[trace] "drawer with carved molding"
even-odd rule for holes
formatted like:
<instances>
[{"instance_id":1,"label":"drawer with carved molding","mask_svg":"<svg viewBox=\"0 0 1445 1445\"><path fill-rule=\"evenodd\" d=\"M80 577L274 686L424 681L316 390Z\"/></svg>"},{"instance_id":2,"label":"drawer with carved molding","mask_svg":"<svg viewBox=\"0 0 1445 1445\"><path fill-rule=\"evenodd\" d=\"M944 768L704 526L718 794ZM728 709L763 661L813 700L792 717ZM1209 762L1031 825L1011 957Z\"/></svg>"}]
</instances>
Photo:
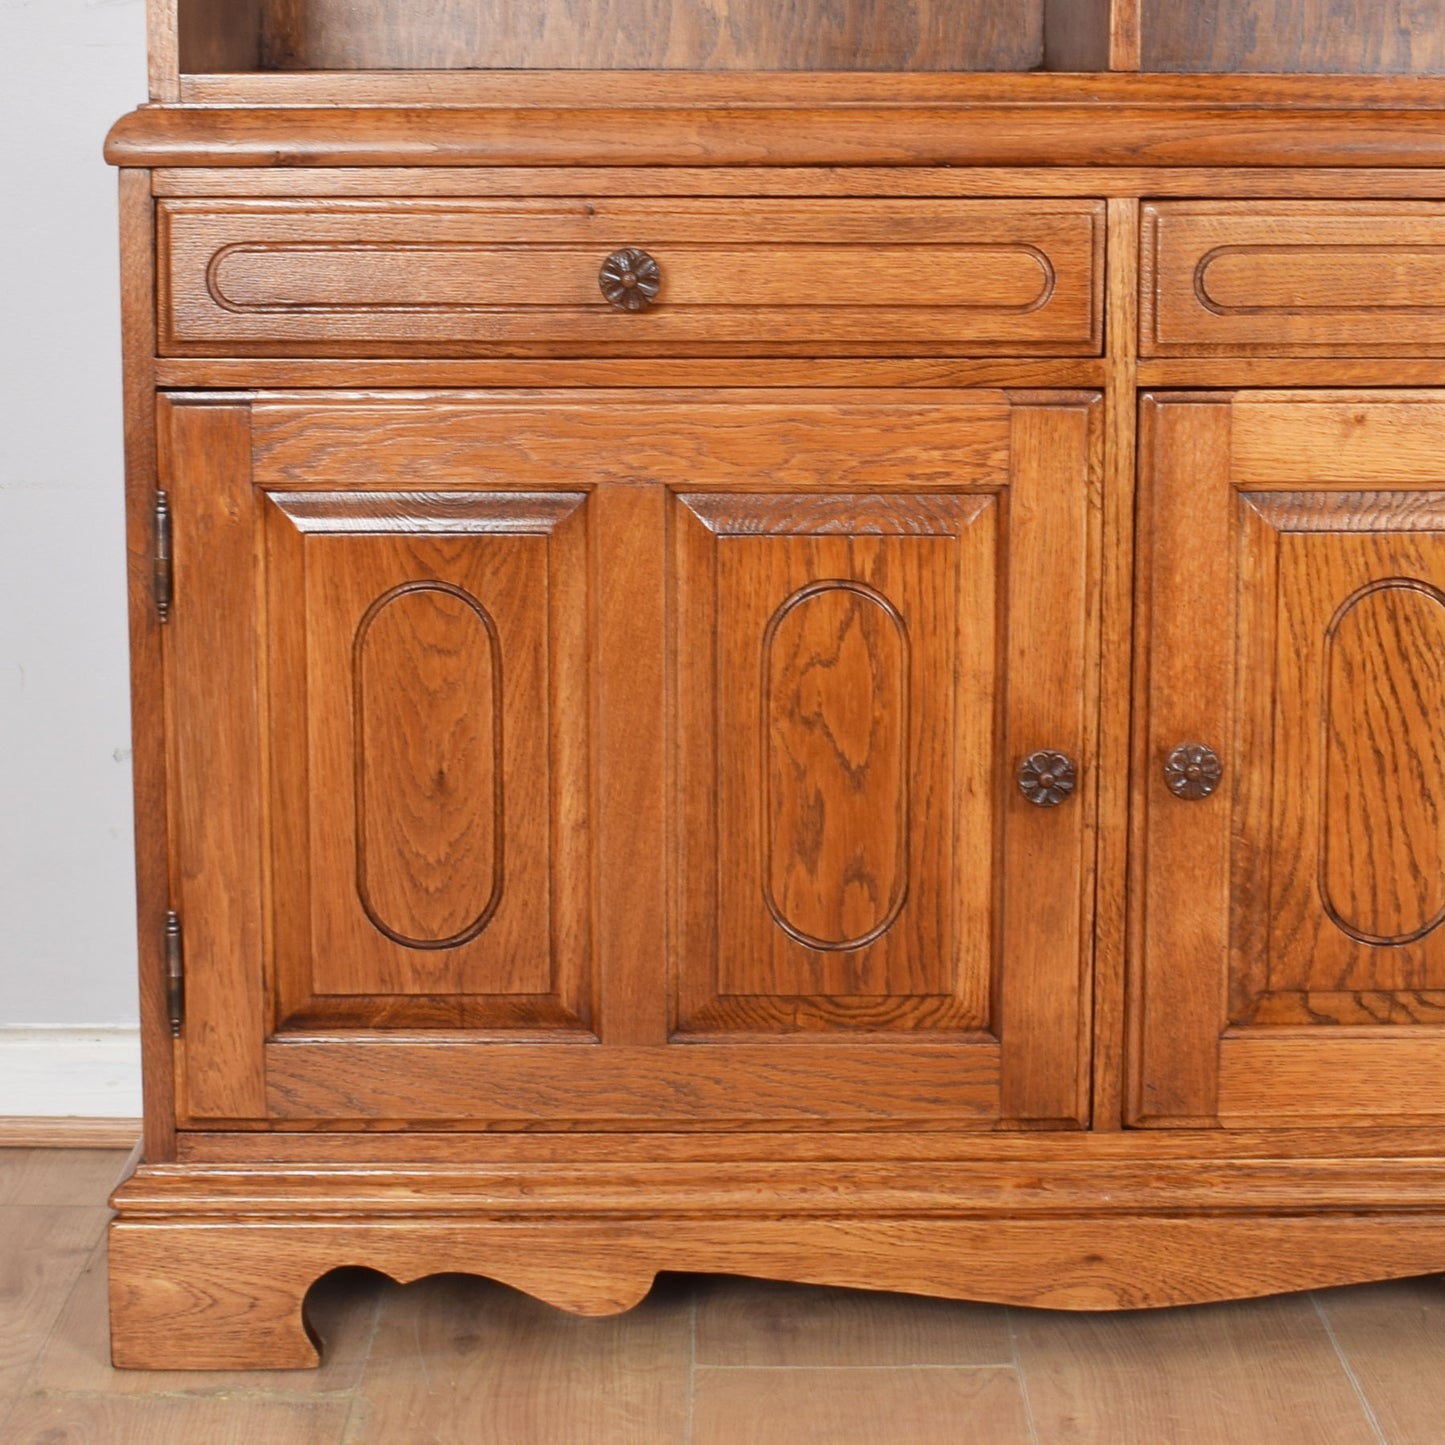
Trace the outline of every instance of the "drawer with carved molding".
<instances>
[{"instance_id":1,"label":"drawer with carved molding","mask_svg":"<svg viewBox=\"0 0 1445 1445\"><path fill-rule=\"evenodd\" d=\"M164 200L159 203L159 349L170 355L271 355L780 354L1097 355L1101 350L1103 203L868 199L528 199Z\"/></svg>"},{"instance_id":2,"label":"drawer with carved molding","mask_svg":"<svg viewBox=\"0 0 1445 1445\"><path fill-rule=\"evenodd\" d=\"M1145 205L1143 214L1141 349L1144 356L1271 355L1388 356L1445 355L1445 203L1325 202L1168 202Z\"/></svg>"}]
</instances>

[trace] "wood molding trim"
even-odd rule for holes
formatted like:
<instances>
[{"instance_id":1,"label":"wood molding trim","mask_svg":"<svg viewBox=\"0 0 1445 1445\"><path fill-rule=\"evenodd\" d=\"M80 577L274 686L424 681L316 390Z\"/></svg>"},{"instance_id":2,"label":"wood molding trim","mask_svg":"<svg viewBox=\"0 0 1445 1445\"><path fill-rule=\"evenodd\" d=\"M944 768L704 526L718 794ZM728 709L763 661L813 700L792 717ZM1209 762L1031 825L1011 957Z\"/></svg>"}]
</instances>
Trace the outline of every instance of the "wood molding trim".
<instances>
[{"instance_id":1,"label":"wood molding trim","mask_svg":"<svg viewBox=\"0 0 1445 1445\"><path fill-rule=\"evenodd\" d=\"M807 165L1400 167L1429 168L1445 166L1445 95L1434 93L1429 106L1372 108L1368 125L1342 92L1338 108L1320 97L1311 108L1263 103L1237 108L1210 103L1060 102L1044 89L1031 104L972 101L935 102L708 106L564 105L428 109L384 106L342 111L332 107L149 107L122 118L109 134L105 154L110 163L126 167L219 166L667 166L683 155L692 164L759 166Z\"/></svg>"},{"instance_id":2,"label":"wood molding trim","mask_svg":"<svg viewBox=\"0 0 1445 1445\"><path fill-rule=\"evenodd\" d=\"M138 1118L14 1117L0 1117L0 1148L63 1148L130 1149L142 1133L142 1121Z\"/></svg>"},{"instance_id":3,"label":"wood molding trim","mask_svg":"<svg viewBox=\"0 0 1445 1445\"><path fill-rule=\"evenodd\" d=\"M1061 1309L1152 1308L1424 1273L1445 1265L1445 1213L1196 1216L945 1218L660 1217L648 1208L647 1217L527 1220L415 1213L381 1221L347 1218L117 1220L110 1230L112 1340L118 1368L314 1368L319 1352L303 1321L304 1300L311 1283L332 1269L361 1262L402 1282L441 1272L482 1273L574 1313L597 1316L621 1312L641 1301L660 1270L697 1270Z\"/></svg>"}]
</instances>

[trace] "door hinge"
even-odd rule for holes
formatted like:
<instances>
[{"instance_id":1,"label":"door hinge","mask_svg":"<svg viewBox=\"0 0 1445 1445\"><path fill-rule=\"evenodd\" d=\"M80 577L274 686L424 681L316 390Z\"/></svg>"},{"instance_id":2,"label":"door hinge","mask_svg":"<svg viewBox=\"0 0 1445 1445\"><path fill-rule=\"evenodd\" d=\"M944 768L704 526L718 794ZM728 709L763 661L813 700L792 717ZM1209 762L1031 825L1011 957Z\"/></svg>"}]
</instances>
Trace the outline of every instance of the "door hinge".
<instances>
[{"instance_id":1,"label":"door hinge","mask_svg":"<svg viewBox=\"0 0 1445 1445\"><path fill-rule=\"evenodd\" d=\"M173 595L172 518L167 493L159 489L155 495L154 520L154 588L156 606L160 621L165 624L169 619Z\"/></svg>"},{"instance_id":2,"label":"door hinge","mask_svg":"<svg viewBox=\"0 0 1445 1445\"><path fill-rule=\"evenodd\" d=\"M181 924L179 914L172 909L166 913L165 936L165 951L167 1006L168 1017L173 1037L180 1038L184 1017L184 962Z\"/></svg>"}]
</instances>

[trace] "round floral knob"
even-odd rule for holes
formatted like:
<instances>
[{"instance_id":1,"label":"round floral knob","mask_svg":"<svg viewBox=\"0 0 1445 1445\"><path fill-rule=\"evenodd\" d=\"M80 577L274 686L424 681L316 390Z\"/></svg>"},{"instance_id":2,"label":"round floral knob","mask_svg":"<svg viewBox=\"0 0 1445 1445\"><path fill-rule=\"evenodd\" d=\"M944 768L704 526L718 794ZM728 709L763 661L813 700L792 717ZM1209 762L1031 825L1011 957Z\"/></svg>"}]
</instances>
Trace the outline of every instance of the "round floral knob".
<instances>
[{"instance_id":1,"label":"round floral knob","mask_svg":"<svg viewBox=\"0 0 1445 1445\"><path fill-rule=\"evenodd\" d=\"M643 250L628 248L612 253L602 264L599 274L600 289L610 304L622 311L636 312L653 304L660 288L660 269L656 260Z\"/></svg>"},{"instance_id":2,"label":"round floral knob","mask_svg":"<svg viewBox=\"0 0 1445 1445\"><path fill-rule=\"evenodd\" d=\"M1164 778L1167 786L1176 797L1191 801L1207 798L1217 790L1221 779L1223 768L1219 756L1207 745L1196 743L1184 743L1173 749L1165 761Z\"/></svg>"},{"instance_id":3,"label":"round floral knob","mask_svg":"<svg viewBox=\"0 0 1445 1445\"><path fill-rule=\"evenodd\" d=\"M1040 807L1054 807L1060 805L1074 792L1076 784L1076 769L1073 760L1064 753L1048 750L1036 752L1025 758L1020 766L1018 780L1020 790L1029 802Z\"/></svg>"}]
</instances>

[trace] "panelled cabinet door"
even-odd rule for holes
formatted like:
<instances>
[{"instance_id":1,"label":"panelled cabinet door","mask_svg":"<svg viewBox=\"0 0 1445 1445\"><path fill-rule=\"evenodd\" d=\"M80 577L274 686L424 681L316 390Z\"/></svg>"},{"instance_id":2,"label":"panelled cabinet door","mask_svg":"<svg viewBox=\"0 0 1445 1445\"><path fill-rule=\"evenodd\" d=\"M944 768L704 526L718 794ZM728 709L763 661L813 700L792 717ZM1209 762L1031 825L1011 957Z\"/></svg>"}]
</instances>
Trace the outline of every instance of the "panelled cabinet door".
<instances>
[{"instance_id":1,"label":"panelled cabinet door","mask_svg":"<svg viewBox=\"0 0 1445 1445\"><path fill-rule=\"evenodd\" d=\"M1146 400L1140 653L1145 696L1137 752L1136 954L1132 1110L1138 1124L1368 1122L1438 1118L1445 1108L1445 395L1251 393L1215 399L1159 396Z\"/></svg>"},{"instance_id":2,"label":"panelled cabinet door","mask_svg":"<svg viewBox=\"0 0 1445 1445\"><path fill-rule=\"evenodd\" d=\"M169 627L175 898L186 932L188 1001L181 1073L186 1120L439 1121L497 1127L918 1124L1076 1126L1086 1118L1093 728L1096 403L1079 395L635 393L175 398L166 403L164 476L174 518L177 600Z\"/></svg>"}]
</instances>

